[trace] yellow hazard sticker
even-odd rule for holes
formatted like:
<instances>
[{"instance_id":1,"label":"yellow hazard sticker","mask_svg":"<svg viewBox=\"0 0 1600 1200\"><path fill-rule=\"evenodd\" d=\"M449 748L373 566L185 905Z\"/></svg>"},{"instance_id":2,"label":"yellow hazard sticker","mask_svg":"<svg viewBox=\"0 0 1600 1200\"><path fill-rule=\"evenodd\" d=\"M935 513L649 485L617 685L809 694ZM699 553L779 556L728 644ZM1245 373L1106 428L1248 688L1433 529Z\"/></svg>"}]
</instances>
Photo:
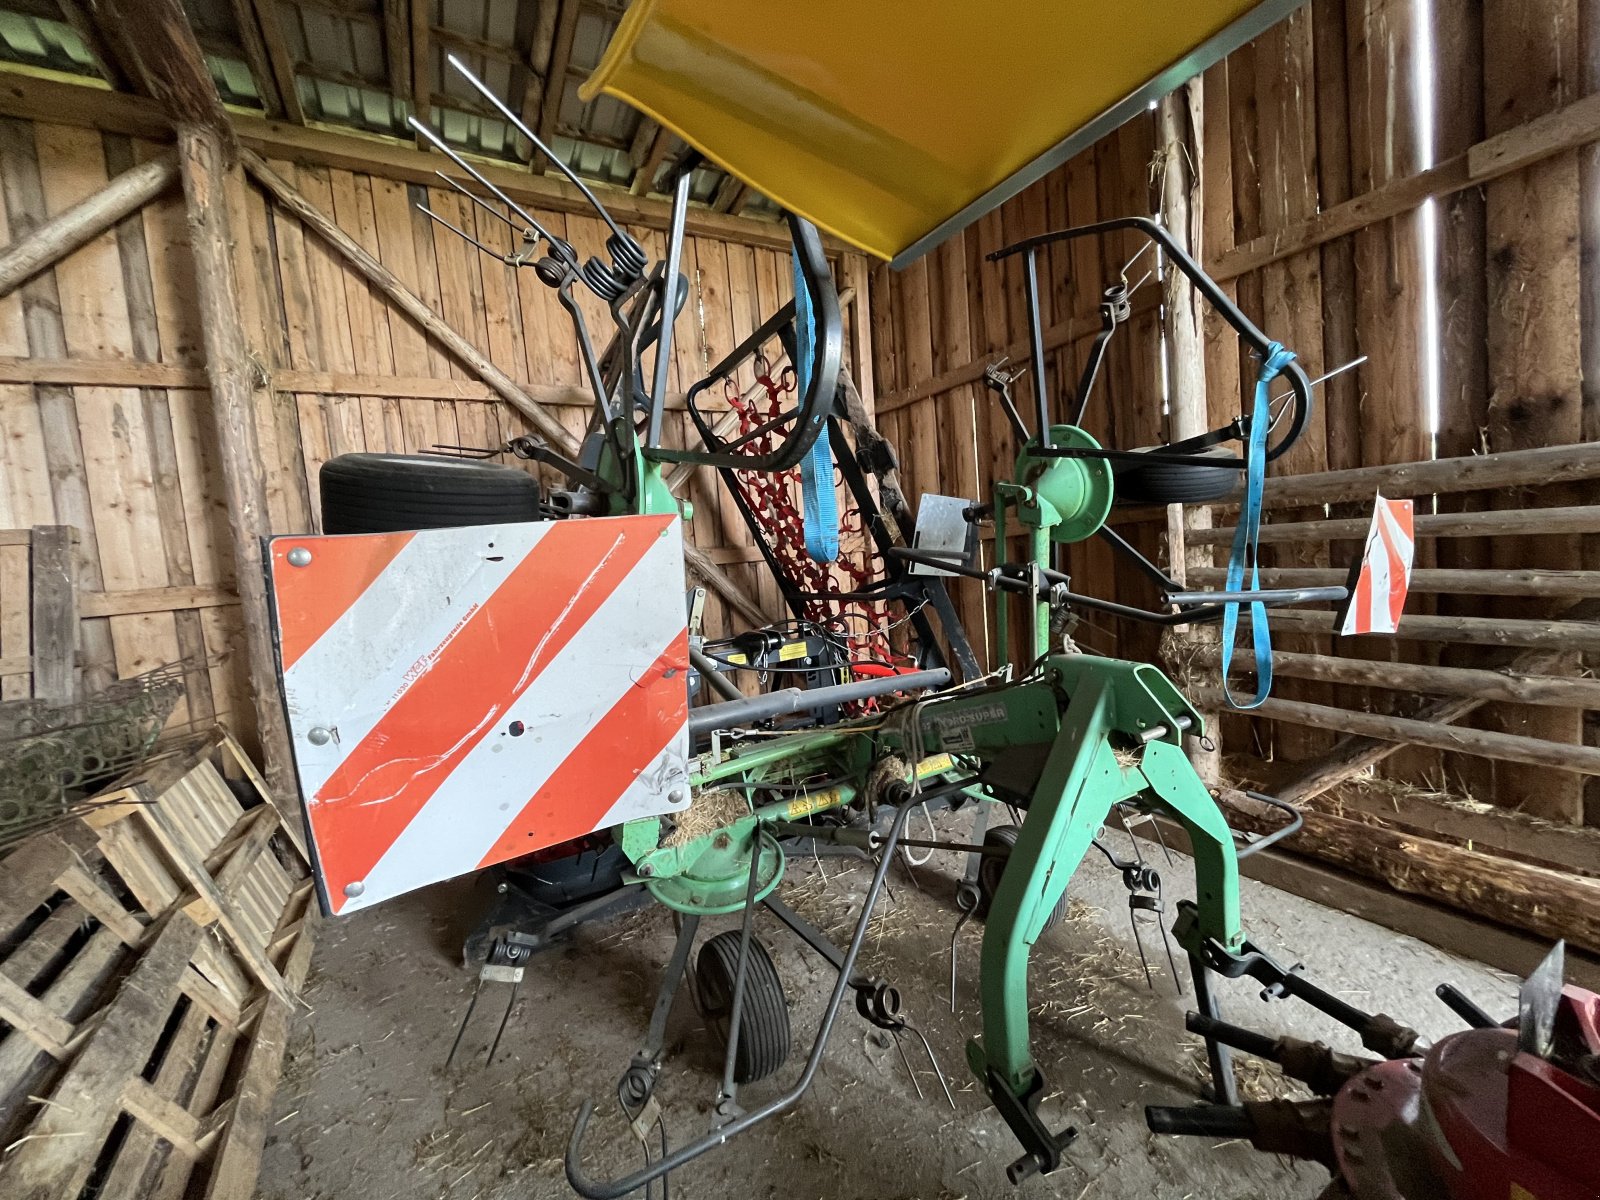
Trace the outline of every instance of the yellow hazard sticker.
<instances>
[{"instance_id":1,"label":"yellow hazard sticker","mask_svg":"<svg viewBox=\"0 0 1600 1200\"><path fill-rule=\"evenodd\" d=\"M807 643L802 641L782 645L777 653L779 661L790 661L807 657Z\"/></svg>"},{"instance_id":2,"label":"yellow hazard sticker","mask_svg":"<svg viewBox=\"0 0 1600 1200\"><path fill-rule=\"evenodd\" d=\"M837 806L840 800L839 789L830 788L818 792L803 794L790 799L787 806L788 819L796 820Z\"/></svg>"},{"instance_id":3,"label":"yellow hazard sticker","mask_svg":"<svg viewBox=\"0 0 1600 1200\"><path fill-rule=\"evenodd\" d=\"M920 779L943 773L954 768L954 760L950 754L940 754L922 760L917 772Z\"/></svg>"}]
</instances>

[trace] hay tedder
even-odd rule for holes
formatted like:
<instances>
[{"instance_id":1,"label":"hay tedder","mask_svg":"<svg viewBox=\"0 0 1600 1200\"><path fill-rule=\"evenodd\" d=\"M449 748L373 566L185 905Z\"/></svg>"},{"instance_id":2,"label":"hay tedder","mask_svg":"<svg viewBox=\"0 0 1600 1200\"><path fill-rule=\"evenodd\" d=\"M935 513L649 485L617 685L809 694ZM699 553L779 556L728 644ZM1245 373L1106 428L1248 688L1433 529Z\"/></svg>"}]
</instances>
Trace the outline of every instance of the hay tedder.
<instances>
[{"instance_id":1,"label":"hay tedder","mask_svg":"<svg viewBox=\"0 0 1600 1200\"><path fill-rule=\"evenodd\" d=\"M503 896L544 885L531 928L495 927L483 946L489 978L518 978L527 956L579 922L654 900L679 914L678 936L643 1043L617 1085L622 1108L646 1148L646 1167L613 1181L593 1178L583 1150L594 1107L579 1112L566 1159L571 1186L589 1198L628 1195L796 1103L811 1084L847 996L863 1018L891 1031L905 1027L896 989L857 970L863 939L898 848L944 845L970 854L958 906L987 913L981 958L982 1033L968 1044L968 1064L1022 1146L1011 1179L1056 1169L1074 1131L1047 1128L1036 1111L1047 1077L1029 1047L1028 962L1085 853L1115 812L1160 813L1185 829L1194 856L1197 894L1178 904L1174 935L1190 966L1218 1104L1236 1104L1229 1046L1240 1040L1217 1012L1213 976L1249 976L1354 1024L1371 1045L1402 1056L1393 1022L1353 1010L1250 944L1240 923L1237 859L1273 839L1238 844L1183 748L1204 735L1201 716L1157 666L1078 653L1058 635L1062 615L1083 608L1165 625L1223 620L1228 648L1242 607L1262 626L1267 606L1344 599L1345 588L1259 590L1247 578L1261 477L1307 425L1313 387L1293 358L1239 311L1159 223L1140 216L1037 236L998 252L1022 261L1030 319L1031 423L999 374L992 385L1021 446L1013 474L988 497L925 506L918 523L868 478L893 465L841 377L841 316L821 230L885 259L910 260L1293 7L1218 0L1176 5L992 5L982 10L994 36L973 37L970 5L919 5L916 62L895 30L897 5L738 6L711 0L639 0L588 85L634 103L695 148L671 169L673 209L660 262L591 199L611 230L606 257L585 261L459 158L463 186L519 231L515 261L556 292L573 321L595 406L578 456L529 437L498 448L554 467L566 485L544 492L525 471L458 458L330 462L323 472L324 534L274 538L268 549L283 678L324 910L345 914L440 879L493 867ZM1214 434L1153 450L1111 450L1078 425L1053 422L1038 304L1040 250L1054 241L1132 230L1150 240L1261 361L1254 401ZM689 292L679 266L693 170L702 153L780 203L793 241L794 297L687 392L701 448L671 449L662 435L676 318ZM1162 599L1147 610L1086 596L1052 565L1054 547L1098 536L1137 557L1105 524L1120 491L1158 500L1162 479L1192 498L1246 497L1230 591L1193 593L1139 556ZM776 577L794 620L708 645L683 576L683 508L666 479L681 463L720 471ZM733 914L739 925L703 942L693 983L726 1044L710 1130L672 1149L654 1095L672 1000L689 971L702 917ZM746 1109L739 1089L782 1068L791 1040L781 982L753 926L761 907L837 971L803 1067L783 1092ZM849 942L838 947L781 901L778 891L791 851L833 842L877 862ZM827 560L836 471L876 565L825 587L772 538L773 479L802 497L808 557ZM982 673L944 595L944 580L964 576L994 592L1001 648L1022 621L1017 660ZM914 809L1001 803L1022 816L970 845L906 836ZM744 406L735 430L702 406L751 363L770 403ZM972 525L993 521L997 548L1020 527L1027 556L981 568L964 551ZM742 695L726 673L756 665L807 684ZM611 325L603 346L573 294L585 288L606 302ZM1127 307L1112 295L1095 361ZM1267 385L1282 374L1289 400L1274 410ZM1094 380L1093 362L1071 402L1080 413ZM1130 894L1145 895L1153 880L1125 869ZM941 61L938 89L917 85Z\"/></svg>"}]
</instances>

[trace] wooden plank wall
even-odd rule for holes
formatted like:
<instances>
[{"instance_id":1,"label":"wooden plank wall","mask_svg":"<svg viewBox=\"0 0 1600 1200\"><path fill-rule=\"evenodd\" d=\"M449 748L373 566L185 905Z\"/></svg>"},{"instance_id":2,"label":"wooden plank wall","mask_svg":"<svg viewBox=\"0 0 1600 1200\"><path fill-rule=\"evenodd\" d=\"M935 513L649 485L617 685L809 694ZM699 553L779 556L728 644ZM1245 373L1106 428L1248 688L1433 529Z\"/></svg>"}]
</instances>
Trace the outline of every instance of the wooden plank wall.
<instances>
[{"instance_id":1,"label":"wooden plank wall","mask_svg":"<svg viewBox=\"0 0 1600 1200\"><path fill-rule=\"evenodd\" d=\"M1600 4L1593 0L1315 0L1203 75L1203 259L1250 317L1295 351L1312 377L1364 354L1368 361L1319 390L1320 407L1306 437L1275 469L1291 474L1575 442L1600 436L1600 146L1566 150L1425 205L1426 187L1333 237L1308 235L1306 220L1414 180L1439 162L1465 174L1469 148L1564 107L1600 86ZM903 450L911 496L925 490L984 495L1015 452L999 410L974 383L985 359L1019 351L1026 331L1019 274L982 261L985 254L1020 237L1104 217L1156 212L1154 117L1141 116L1033 186L956 241L898 276L879 268L872 293L881 424ZM1085 421L1091 433L1124 449L1153 443L1164 433L1157 315L1137 307ZM1117 245L1080 243L1044 262L1044 324L1057 338L1050 389L1057 414L1088 343L1095 300L1127 255ZM1388 768L1407 778L1447 779L1475 794L1562 820L1583 820L1583 779L1573 774L1408 749ZM1423 543L1418 567L1593 567L1595 537ZM1207 318L1207 399L1213 425L1233 417L1257 367L1215 317ZM1330 745L1329 733L1229 715L1224 726L1227 751L1267 759L1306 759ZM1474 719L1486 727L1576 744L1597 739L1581 711L1504 706ZM1079 591L1148 604L1150 588L1091 544L1068 554ZM1554 616L1548 599L1420 596L1411 599L1408 612L1511 617ZM1346 638L1340 653L1472 666L1479 649ZM1279 696L1378 711L1400 703L1391 693L1284 679ZM1148 631L1097 619L1079 638L1093 648L1139 657L1152 648ZM1274 547L1267 566L1345 566L1358 546ZM1280 649L1328 653L1325 636L1281 633ZM985 598L956 585L965 619L983 629ZM1152 550L1158 526L1144 523L1120 530ZM1491 503L1470 495L1437 498L1440 511ZM1281 233L1293 253L1264 247L1258 239ZM1437 327L1429 327L1429 276L1437 293ZM1538 504L1578 503L1543 489ZM1029 383L1018 384L1019 406L1031 409ZM1528 501L1520 492L1491 502L1513 507ZM1600 821L1600 797L1590 795L1590 819ZM1426 71L1421 49L1431 43L1434 67ZM1421 113L1432 108L1432 143Z\"/></svg>"},{"instance_id":2,"label":"wooden plank wall","mask_svg":"<svg viewBox=\"0 0 1600 1200\"><path fill-rule=\"evenodd\" d=\"M81 530L85 590L100 593L83 628L82 658L91 683L191 656L211 666L176 719L223 720L248 739L253 725L245 684L223 489L215 456L183 208L174 191L0 302L0 529L66 523ZM527 423L341 262L326 245L241 180L230 195L246 322L262 375L257 414L274 532L316 530L318 523L317 470L326 458L349 451L418 452L438 443L491 446L528 431ZM491 245L508 245L509 231L449 191L348 171L274 161L272 166L425 299L439 314L581 434L587 415L575 336L552 291L431 223L415 206L421 201ZM0 246L91 193L119 171L158 152L154 143L81 128L0 119ZM697 378L793 293L789 259L776 250L694 237L686 243L684 269L694 290L678 327L670 390ZM689 487L695 508L690 537L775 617L783 615L775 586L757 560L736 511L704 471ZM584 256L603 252L604 225L589 217L537 213ZM713 593L707 604L708 634L743 628ZM668 415L669 439L681 445L693 429L680 400ZM592 328L602 336L610 321L599 301L578 289ZM858 261L846 258L840 273L865 293L866 275ZM661 233L635 229L646 246L661 251ZM870 398L870 370L855 370Z\"/></svg>"},{"instance_id":3,"label":"wooden plank wall","mask_svg":"<svg viewBox=\"0 0 1600 1200\"><path fill-rule=\"evenodd\" d=\"M987 499L993 480L1010 478L1018 444L998 403L978 378L983 364L1009 354L1012 368L1026 363L1027 311L1020 258L992 264L986 256L1022 237L1131 212L1148 213L1160 191L1149 170L1155 150L1154 114L1141 116L900 273L878 265L872 273L872 328L880 429L899 449L908 499L930 492ZM1047 389L1054 422L1072 420L1065 398L1082 370L1105 284L1116 280L1139 244L1122 236L1056 245L1041 256L1041 324L1048 330ZM1135 294L1134 318L1114 337L1084 425L1107 445L1143 446L1157 442L1162 426L1158 284L1153 274ZM1105 598L1136 593L1141 583L1096 540L1068 548L1066 558L1079 590ZM1138 625L1090 615L1074 636L1095 650L1132 656L1156 652L1156 636ZM989 603L979 586L953 582L950 590L975 646L997 662ZM1013 385L1013 396L1031 429L1035 407L1033 380L1026 375ZM1147 523L1122 529L1148 553L1155 553L1156 525ZM1148 253L1128 268L1128 283L1135 286L1155 265ZM985 564L994 562L992 543L984 544Z\"/></svg>"}]
</instances>

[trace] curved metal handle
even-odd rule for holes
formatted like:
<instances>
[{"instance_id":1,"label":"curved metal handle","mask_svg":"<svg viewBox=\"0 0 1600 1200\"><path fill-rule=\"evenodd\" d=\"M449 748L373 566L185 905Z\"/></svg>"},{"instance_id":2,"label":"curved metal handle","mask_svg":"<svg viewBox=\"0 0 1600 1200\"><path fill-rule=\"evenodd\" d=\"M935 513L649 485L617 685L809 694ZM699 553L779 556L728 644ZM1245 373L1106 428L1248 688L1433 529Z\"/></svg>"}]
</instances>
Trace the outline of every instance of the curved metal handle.
<instances>
[{"instance_id":1,"label":"curved metal handle","mask_svg":"<svg viewBox=\"0 0 1600 1200\"><path fill-rule=\"evenodd\" d=\"M1131 229L1141 232L1158 244L1182 273L1187 276L1209 303L1239 335L1241 339L1265 359L1272 342L1237 306L1162 225L1148 217L1133 216L1113 219L1027 238L988 255L990 262L1059 242ZM1278 443L1267 450L1268 461L1278 458L1298 440L1310 419L1313 403L1310 380L1298 362L1291 362L1285 369L1295 400L1295 412L1289 429Z\"/></svg>"},{"instance_id":2,"label":"curved metal handle","mask_svg":"<svg viewBox=\"0 0 1600 1200\"><path fill-rule=\"evenodd\" d=\"M726 377L777 331L794 320L793 302L780 310L688 390L688 410L708 450L671 450L655 446L649 452L650 459L765 472L783 471L798 464L820 435L834 404L842 357L842 321L837 294L817 227L790 213L787 218L816 327L808 386L794 413L731 442L718 437L695 405L696 398L714 383ZM740 454L729 450L768 428L792 422L790 431L776 449L765 455Z\"/></svg>"}]
</instances>

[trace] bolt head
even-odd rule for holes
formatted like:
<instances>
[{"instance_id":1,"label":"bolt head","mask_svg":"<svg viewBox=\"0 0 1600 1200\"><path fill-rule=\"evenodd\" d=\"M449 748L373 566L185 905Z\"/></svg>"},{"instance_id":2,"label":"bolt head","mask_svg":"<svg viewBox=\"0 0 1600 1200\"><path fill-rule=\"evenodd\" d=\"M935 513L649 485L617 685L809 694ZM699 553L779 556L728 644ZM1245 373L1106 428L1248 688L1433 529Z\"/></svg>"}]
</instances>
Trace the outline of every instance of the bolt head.
<instances>
[{"instance_id":1,"label":"bolt head","mask_svg":"<svg viewBox=\"0 0 1600 1200\"><path fill-rule=\"evenodd\" d=\"M311 744L319 746L327 744L331 739L331 733L328 728L317 726L307 731L307 739Z\"/></svg>"},{"instance_id":2,"label":"bolt head","mask_svg":"<svg viewBox=\"0 0 1600 1200\"><path fill-rule=\"evenodd\" d=\"M343 890L345 895L350 898L355 898L361 896L365 890L363 881L355 881L346 885Z\"/></svg>"},{"instance_id":3,"label":"bolt head","mask_svg":"<svg viewBox=\"0 0 1600 1200\"><path fill-rule=\"evenodd\" d=\"M639 863L636 869L636 873L641 877L649 878L655 874L655 866L649 862Z\"/></svg>"},{"instance_id":4,"label":"bolt head","mask_svg":"<svg viewBox=\"0 0 1600 1200\"><path fill-rule=\"evenodd\" d=\"M303 547L295 547L288 552L287 559L289 564L296 567L303 567L309 565L312 560L310 549Z\"/></svg>"},{"instance_id":5,"label":"bolt head","mask_svg":"<svg viewBox=\"0 0 1600 1200\"><path fill-rule=\"evenodd\" d=\"M668 794L668 799L670 803L677 804L683 803L687 798L686 792L681 788L673 788Z\"/></svg>"}]
</instances>

